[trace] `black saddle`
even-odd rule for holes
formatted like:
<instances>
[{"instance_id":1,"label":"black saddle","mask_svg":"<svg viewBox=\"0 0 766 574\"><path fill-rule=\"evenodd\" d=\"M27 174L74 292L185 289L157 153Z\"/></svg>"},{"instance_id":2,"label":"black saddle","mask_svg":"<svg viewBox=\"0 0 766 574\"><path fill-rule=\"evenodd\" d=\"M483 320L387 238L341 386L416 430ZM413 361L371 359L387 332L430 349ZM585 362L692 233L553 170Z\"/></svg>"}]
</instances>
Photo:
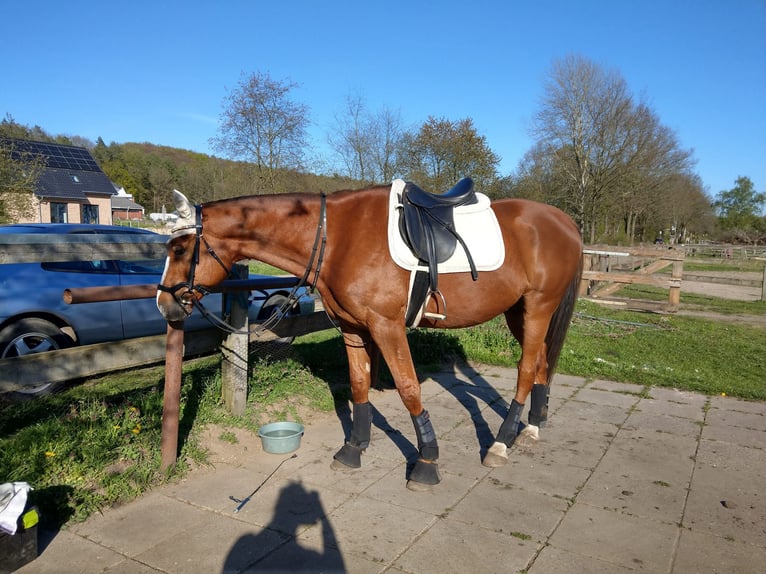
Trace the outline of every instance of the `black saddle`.
<instances>
[{"instance_id":1,"label":"black saddle","mask_svg":"<svg viewBox=\"0 0 766 574\"><path fill-rule=\"evenodd\" d=\"M469 178L464 178L444 194L431 194L409 181L405 186L401 199L402 211L399 221L399 230L404 241L419 260L420 264L428 268L428 283L423 282L422 277L418 286L418 278L411 297L411 303L407 313L408 325L417 312L413 304L417 298L421 306L429 294L438 292L438 264L447 261L454 253L458 242L465 251L474 281L478 277L472 256L463 240L456 231L454 220L454 209L459 206L470 205L478 202L473 186L473 181ZM416 297L416 289L423 292ZM425 287L430 288L430 292L426 292Z\"/></svg>"}]
</instances>

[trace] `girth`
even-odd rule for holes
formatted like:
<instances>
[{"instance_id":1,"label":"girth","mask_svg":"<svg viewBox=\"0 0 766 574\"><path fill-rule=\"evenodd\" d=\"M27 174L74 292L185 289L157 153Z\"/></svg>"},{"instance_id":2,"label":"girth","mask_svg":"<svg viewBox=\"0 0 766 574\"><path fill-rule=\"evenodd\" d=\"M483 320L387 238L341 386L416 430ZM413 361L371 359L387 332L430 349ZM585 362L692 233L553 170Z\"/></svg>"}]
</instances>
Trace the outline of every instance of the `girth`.
<instances>
[{"instance_id":1,"label":"girth","mask_svg":"<svg viewBox=\"0 0 766 574\"><path fill-rule=\"evenodd\" d=\"M478 278L476 267L467 246L456 230L454 222L454 209L459 206L475 204L478 200L473 189L473 181L469 178L464 178L445 194L431 194L409 182L405 185L401 198L402 212L399 222L399 230L404 241L418 259L421 266L428 269L427 283L424 277L416 277L407 314L407 325L411 324L428 296L439 293L438 286L438 264L447 261L454 253L458 243L463 249L470 265L473 281Z\"/></svg>"}]
</instances>

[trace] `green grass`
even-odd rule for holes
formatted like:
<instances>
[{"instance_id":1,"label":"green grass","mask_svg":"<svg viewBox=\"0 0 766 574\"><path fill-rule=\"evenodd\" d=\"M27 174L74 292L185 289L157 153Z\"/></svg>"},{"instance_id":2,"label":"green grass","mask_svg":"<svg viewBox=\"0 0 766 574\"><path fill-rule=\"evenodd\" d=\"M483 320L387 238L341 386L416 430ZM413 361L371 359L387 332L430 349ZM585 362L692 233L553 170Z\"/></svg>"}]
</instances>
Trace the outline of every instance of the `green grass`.
<instances>
[{"instance_id":1,"label":"green grass","mask_svg":"<svg viewBox=\"0 0 766 574\"><path fill-rule=\"evenodd\" d=\"M264 423L280 419L301 420L301 413L334 409L334 399L327 384L313 375L306 366L289 357L276 360L254 359L249 378L248 407L244 416L229 415L221 400L220 360L217 356L185 362L182 383L178 464L166 475L160 471L163 368L142 369L94 380L54 395L18 403L0 402L0 476L3 482L25 481L32 485L31 501L39 507L46 526L57 527L69 522L82 520L95 511L133 499L152 487L185 474L192 466L205 463L206 457L199 444L199 432L206 425L212 423L255 430Z\"/></svg>"},{"instance_id":2,"label":"green grass","mask_svg":"<svg viewBox=\"0 0 766 574\"><path fill-rule=\"evenodd\" d=\"M133 370L85 382L61 393L21 403L0 402L0 476L3 481L28 481L35 489L30 495L50 527L81 519L101 509L130 500L166 480L174 480L206 460L199 438L201 430L210 423L222 426L222 440L233 437L225 429L246 428L253 431L266 422L282 419L298 420L314 411L332 411L336 401L349 399L347 365L342 341L337 331L329 330L298 338L289 353L275 353L270 359L251 357L248 405L244 416L231 416L221 402L220 357L214 356L185 362L183 371L178 464L166 475L159 471L164 367ZM710 394L725 394L746 399L766 400L766 331L736 322L722 322L683 316L628 312L580 300L559 363L559 372L591 378L670 387ZM500 318L477 327L452 331L412 330L408 336L417 368L423 375L448 361L463 360L514 367L519 358L520 348ZM736 303L737 313L763 313L762 305ZM391 379L384 369L381 379L384 384ZM700 305L720 305L703 300Z\"/></svg>"}]
</instances>

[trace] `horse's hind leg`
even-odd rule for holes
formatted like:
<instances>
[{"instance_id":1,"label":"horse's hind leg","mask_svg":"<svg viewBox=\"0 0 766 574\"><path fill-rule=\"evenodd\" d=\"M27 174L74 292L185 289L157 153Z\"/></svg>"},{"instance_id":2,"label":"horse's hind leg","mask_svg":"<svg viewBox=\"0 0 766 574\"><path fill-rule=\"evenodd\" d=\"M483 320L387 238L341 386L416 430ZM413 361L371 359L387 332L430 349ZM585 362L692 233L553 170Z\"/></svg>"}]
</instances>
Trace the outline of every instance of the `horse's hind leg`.
<instances>
[{"instance_id":1,"label":"horse's hind leg","mask_svg":"<svg viewBox=\"0 0 766 574\"><path fill-rule=\"evenodd\" d=\"M530 311L529 300L523 303L523 310L516 308L509 310L506 317L510 329L522 346L522 354L518 366L517 390L508 412L499 430L494 443L490 448L482 462L485 466L494 467L505 465L508 460L507 449L513 445L518 436L522 413L527 397L532 393L532 403L530 411L530 426L526 428L532 438L537 438L537 425L547 414L547 381L546 346L545 339L552 312L545 308L537 308L535 313Z\"/></svg>"},{"instance_id":2,"label":"horse's hind leg","mask_svg":"<svg viewBox=\"0 0 766 574\"><path fill-rule=\"evenodd\" d=\"M352 417L352 429L349 439L334 456L332 467L336 469L351 468L359 468L361 464L361 453L369 446L371 433L372 409L369 399L369 390L373 379L377 379L380 355L378 347L367 334L358 334L344 333L344 338L348 359L353 408Z\"/></svg>"}]
</instances>

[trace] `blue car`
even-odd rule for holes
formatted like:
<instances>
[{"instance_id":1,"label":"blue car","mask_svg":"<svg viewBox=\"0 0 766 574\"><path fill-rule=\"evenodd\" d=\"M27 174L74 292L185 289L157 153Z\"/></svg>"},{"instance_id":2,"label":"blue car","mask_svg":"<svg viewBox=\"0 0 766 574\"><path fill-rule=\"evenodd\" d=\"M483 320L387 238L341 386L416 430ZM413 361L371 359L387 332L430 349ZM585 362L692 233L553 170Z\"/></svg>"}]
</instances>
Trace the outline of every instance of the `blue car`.
<instances>
[{"instance_id":1,"label":"blue car","mask_svg":"<svg viewBox=\"0 0 766 574\"><path fill-rule=\"evenodd\" d=\"M148 260L110 260L0 264L0 359L75 346L162 334L166 332L167 323L158 310L154 298L67 305L62 296L65 289L159 283L164 269L165 258ZM46 233L51 234L146 234L157 235L150 231L116 226L73 224L16 224L0 226L0 234ZM249 299L249 316L251 321L263 321L285 301L291 289L286 287L253 292ZM212 324L196 309L185 322L186 331L209 328ZM308 314L314 312L314 298L303 288L297 307L290 312ZM206 308L220 316L222 303L220 294L210 294L205 299ZM43 391L38 387L31 387L27 392L31 394ZM250 275L254 278L266 276Z\"/></svg>"}]
</instances>

